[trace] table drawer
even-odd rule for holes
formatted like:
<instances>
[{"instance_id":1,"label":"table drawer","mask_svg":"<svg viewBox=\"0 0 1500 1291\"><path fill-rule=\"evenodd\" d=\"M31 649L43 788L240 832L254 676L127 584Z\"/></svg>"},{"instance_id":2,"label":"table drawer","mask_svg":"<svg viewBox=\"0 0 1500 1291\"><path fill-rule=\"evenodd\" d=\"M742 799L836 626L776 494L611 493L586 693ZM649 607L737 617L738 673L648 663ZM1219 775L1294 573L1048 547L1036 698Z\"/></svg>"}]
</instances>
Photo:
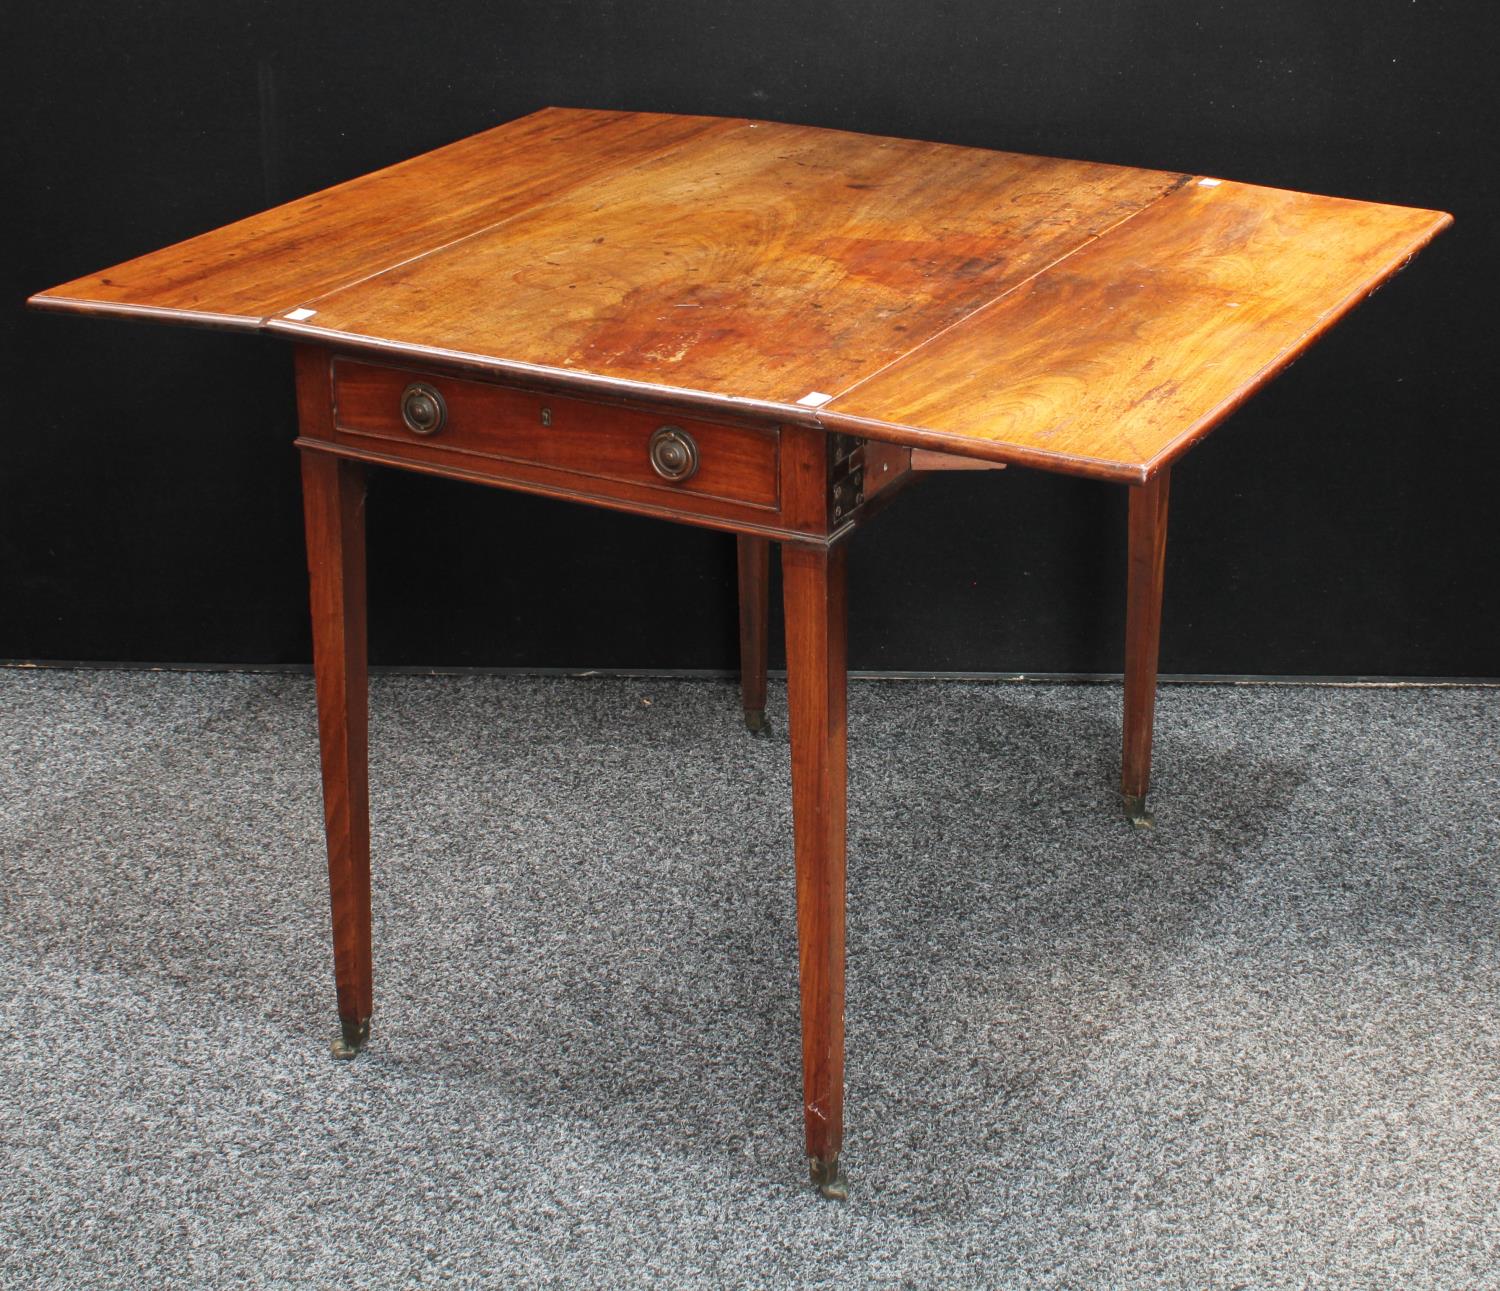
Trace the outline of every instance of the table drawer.
<instances>
[{"instance_id":1,"label":"table drawer","mask_svg":"<svg viewBox=\"0 0 1500 1291\"><path fill-rule=\"evenodd\" d=\"M428 462L446 460L496 474L495 463L557 471L587 489L590 481L655 491L687 501L684 494L774 510L778 502L778 430L729 426L459 378L383 367L339 358L332 367L334 432L339 440L380 441L379 449Z\"/></svg>"}]
</instances>

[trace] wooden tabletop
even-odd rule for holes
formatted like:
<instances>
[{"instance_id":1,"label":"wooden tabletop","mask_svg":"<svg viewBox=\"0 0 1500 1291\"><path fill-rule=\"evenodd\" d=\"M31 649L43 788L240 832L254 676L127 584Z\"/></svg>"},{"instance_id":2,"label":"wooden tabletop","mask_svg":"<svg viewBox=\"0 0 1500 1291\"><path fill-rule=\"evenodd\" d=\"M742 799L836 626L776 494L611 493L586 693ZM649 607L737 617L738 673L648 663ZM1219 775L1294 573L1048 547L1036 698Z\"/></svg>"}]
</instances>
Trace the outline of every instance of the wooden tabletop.
<instances>
[{"instance_id":1,"label":"wooden tabletop","mask_svg":"<svg viewBox=\"0 0 1500 1291\"><path fill-rule=\"evenodd\" d=\"M813 425L954 453L1132 482L1146 480L1247 398L1452 221L1445 213L1283 191L1210 178L733 119L550 109L33 297L34 306L253 330L594 392Z\"/></svg>"}]
</instances>

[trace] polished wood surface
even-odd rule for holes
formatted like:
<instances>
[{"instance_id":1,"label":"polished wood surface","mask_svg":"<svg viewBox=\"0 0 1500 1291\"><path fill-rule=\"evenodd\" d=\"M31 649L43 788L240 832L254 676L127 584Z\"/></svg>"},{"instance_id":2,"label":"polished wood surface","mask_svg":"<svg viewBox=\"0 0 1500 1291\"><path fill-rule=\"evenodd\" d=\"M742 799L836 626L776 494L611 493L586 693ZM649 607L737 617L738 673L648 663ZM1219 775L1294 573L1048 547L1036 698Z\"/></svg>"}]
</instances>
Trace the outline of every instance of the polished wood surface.
<instances>
[{"instance_id":1,"label":"polished wood surface","mask_svg":"<svg viewBox=\"0 0 1500 1291\"><path fill-rule=\"evenodd\" d=\"M334 952L337 1005L341 1031L334 1052L349 1058L363 1045L373 1009L368 768L368 707L364 507L366 494L364 466L320 453L302 453L303 491ZM327 365L302 356L298 364L298 399L304 425L315 426L328 420Z\"/></svg>"},{"instance_id":2,"label":"polished wood surface","mask_svg":"<svg viewBox=\"0 0 1500 1291\"><path fill-rule=\"evenodd\" d=\"M436 452L546 467L596 481L632 484L668 497L684 494L737 502L773 511L779 507L779 435L775 428L722 425L562 396L549 396L436 373L377 367L362 363L336 360L333 367L335 441L379 442L402 449L413 446ZM690 437L698 452L696 471L678 482L664 477L652 467L649 445L653 433L667 425ZM447 406L442 427L427 436L413 432L402 419L403 390L418 381L439 390Z\"/></svg>"},{"instance_id":3,"label":"polished wood surface","mask_svg":"<svg viewBox=\"0 0 1500 1291\"><path fill-rule=\"evenodd\" d=\"M911 444L1133 483L1150 477L1269 380L1452 221L1441 213L1335 199L1219 181L1199 180L1180 188L821 410L822 424L854 433L887 436L899 429Z\"/></svg>"},{"instance_id":4,"label":"polished wood surface","mask_svg":"<svg viewBox=\"0 0 1500 1291\"><path fill-rule=\"evenodd\" d=\"M766 729L766 701L768 633L769 541L757 536L742 534L737 538L741 699L745 723L749 730L758 734Z\"/></svg>"},{"instance_id":5,"label":"polished wood surface","mask_svg":"<svg viewBox=\"0 0 1500 1291\"><path fill-rule=\"evenodd\" d=\"M547 109L430 152L36 295L31 303L46 308L144 316L254 330L268 317L498 223L571 187L592 182L613 169L626 169L689 138L733 128L734 122L719 118Z\"/></svg>"},{"instance_id":6,"label":"polished wood surface","mask_svg":"<svg viewBox=\"0 0 1500 1291\"><path fill-rule=\"evenodd\" d=\"M601 394L830 429L951 454L1138 483L1176 457L1373 290L1450 221L1438 212L1322 197L1170 173L741 120L550 109L392 168L33 297L36 305L260 328L313 343Z\"/></svg>"},{"instance_id":7,"label":"polished wood surface","mask_svg":"<svg viewBox=\"0 0 1500 1291\"><path fill-rule=\"evenodd\" d=\"M377 366L309 345L298 347L303 365L323 365L330 404L316 419L304 419L298 445L362 462L488 484L734 532L787 540L832 541L868 521L910 479L910 450L799 426L770 426L748 421L707 422L681 415L681 410L588 399L462 377L442 369ZM664 478L651 463L651 443L656 433L667 430L688 437L697 455L697 470L682 479ZM430 387L442 398L446 413L437 429L419 434L403 420L403 395L413 385Z\"/></svg>"},{"instance_id":8,"label":"polished wood surface","mask_svg":"<svg viewBox=\"0 0 1500 1291\"><path fill-rule=\"evenodd\" d=\"M917 448L909 449L909 465L912 472L943 472L967 470L1005 470L1006 463Z\"/></svg>"},{"instance_id":9,"label":"polished wood surface","mask_svg":"<svg viewBox=\"0 0 1500 1291\"><path fill-rule=\"evenodd\" d=\"M1138 826L1152 823L1147 804L1150 781L1169 502L1170 468L1164 468L1148 482L1129 490L1123 744L1121 789L1128 817Z\"/></svg>"},{"instance_id":10,"label":"polished wood surface","mask_svg":"<svg viewBox=\"0 0 1500 1291\"><path fill-rule=\"evenodd\" d=\"M800 988L802 1009L805 1137L814 1181L836 1192L843 1134L845 977L846 660L845 545L828 548L786 545L782 552L788 682L788 717L791 747Z\"/></svg>"},{"instance_id":11,"label":"polished wood surface","mask_svg":"<svg viewBox=\"0 0 1500 1291\"><path fill-rule=\"evenodd\" d=\"M625 389L642 385L678 387L734 404L795 411L804 397L846 389L1151 202L1180 180L1175 175L771 124L748 124L694 139L448 247L304 304L318 311L310 320L272 320L269 327L340 345L372 343L383 352L493 362L497 370L567 369Z\"/></svg>"}]
</instances>

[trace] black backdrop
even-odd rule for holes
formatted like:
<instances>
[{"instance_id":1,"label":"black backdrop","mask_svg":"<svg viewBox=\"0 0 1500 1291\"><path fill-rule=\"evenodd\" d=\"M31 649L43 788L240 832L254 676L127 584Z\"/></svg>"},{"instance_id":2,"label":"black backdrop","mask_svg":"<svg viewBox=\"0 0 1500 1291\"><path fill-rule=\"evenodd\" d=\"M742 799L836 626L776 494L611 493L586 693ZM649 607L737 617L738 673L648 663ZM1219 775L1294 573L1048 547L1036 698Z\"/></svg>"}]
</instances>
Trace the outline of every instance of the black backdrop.
<instances>
[{"instance_id":1,"label":"black backdrop","mask_svg":"<svg viewBox=\"0 0 1500 1291\"><path fill-rule=\"evenodd\" d=\"M11 256L4 269L5 416L0 461L0 658L272 663L309 657L289 355L271 341L23 312L24 295L549 104L749 116L1186 171L1454 211L1458 225L1293 369L1186 458L1175 473L1162 668L1185 673L1500 675L1500 620L1493 571L1499 450L1492 407L1497 273L1495 26L1488 1L1366 0L939 2L462 0L444 4L10 0L3 10ZM383 473L373 483L370 512L372 657L379 664L717 668L734 664L733 542L725 536L485 489ZM1122 627L1123 490L1014 470L925 481L855 539L851 555L851 663L881 669L1117 671Z\"/></svg>"}]
</instances>

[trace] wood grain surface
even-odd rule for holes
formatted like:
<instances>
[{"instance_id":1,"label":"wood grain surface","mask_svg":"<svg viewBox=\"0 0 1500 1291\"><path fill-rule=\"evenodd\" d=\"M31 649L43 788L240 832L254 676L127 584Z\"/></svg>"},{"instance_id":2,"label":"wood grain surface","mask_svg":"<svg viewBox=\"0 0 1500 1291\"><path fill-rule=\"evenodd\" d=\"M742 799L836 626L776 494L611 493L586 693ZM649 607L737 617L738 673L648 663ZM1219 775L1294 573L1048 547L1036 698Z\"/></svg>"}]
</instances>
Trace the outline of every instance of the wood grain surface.
<instances>
[{"instance_id":1,"label":"wood grain surface","mask_svg":"<svg viewBox=\"0 0 1500 1291\"><path fill-rule=\"evenodd\" d=\"M713 393L731 402L782 406L847 388L1150 203L1180 180L1175 175L785 126L749 123L693 139L459 242L302 305L317 310L309 320L272 320L269 327L338 345L357 338L419 357L467 356L526 371L557 369L586 373L627 386L665 386Z\"/></svg>"},{"instance_id":2,"label":"wood grain surface","mask_svg":"<svg viewBox=\"0 0 1500 1291\"><path fill-rule=\"evenodd\" d=\"M737 538L737 556L741 690L742 711L747 728L757 734L765 729L768 651L769 540L758 536L740 533Z\"/></svg>"},{"instance_id":3,"label":"wood grain surface","mask_svg":"<svg viewBox=\"0 0 1500 1291\"><path fill-rule=\"evenodd\" d=\"M772 427L715 425L677 416L671 424L692 440L698 451L698 468L683 481L663 479L650 465L650 436L664 424L662 416L615 405L522 391L490 383L338 360L333 364L334 440L373 440L377 449L400 452L410 447L548 467L591 479L621 481L668 497L684 494L733 501L774 510L779 502L778 432ZM403 389L419 378L438 390L446 403L446 417L438 432L415 435L402 420Z\"/></svg>"},{"instance_id":4,"label":"wood grain surface","mask_svg":"<svg viewBox=\"0 0 1500 1291\"><path fill-rule=\"evenodd\" d=\"M256 327L324 346L587 392L836 430L937 452L1133 482L1145 481L1252 394L1451 221L1444 214L1143 170L731 119L549 109L421 157L32 298L38 307L153 316L210 325Z\"/></svg>"},{"instance_id":5,"label":"wood grain surface","mask_svg":"<svg viewBox=\"0 0 1500 1291\"><path fill-rule=\"evenodd\" d=\"M369 810L367 636L365 545L365 471L363 465L312 451L301 454L306 538L338 1012L345 1040L354 1048L373 1011ZM306 351L297 356L299 412L306 427L327 423L330 407L327 365Z\"/></svg>"},{"instance_id":6,"label":"wood grain surface","mask_svg":"<svg viewBox=\"0 0 1500 1291\"><path fill-rule=\"evenodd\" d=\"M1150 786L1168 522L1171 471L1165 467L1147 483L1129 488L1126 621L1121 791L1133 820L1147 818L1145 799Z\"/></svg>"},{"instance_id":7,"label":"wood grain surface","mask_svg":"<svg viewBox=\"0 0 1500 1291\"><path fill-rule=\"evenodd\" d=\"M1452 221L1444 214L1201 179L1179 189L1076 254L1058 263L819 412L823 425L859 434L895 437L915 445L1130 481L1142 481L1173 459L1258 389Z\"/></svg>"},{"instance_id":8,"label":"wood grain surface","mask_svg":"<svg viewBox=\"0 0 1500 1291\"><path fill-rule=\"evenodd\" d=\"M836 1170L842 1144L844 1087L847 756L846 675L847 671L846 544L819 549L788 544L782 548L789 732L792 758L792 787L803 1058L805 1143L809 1160L830 1175Z\"/></svg>"},{"instance_id":9,"label":"wood grain surface","mask_svg":"<svg viewBox=\"0 0 1500 1291\"><path fill-rule=\"evenodd\" d=\"M111 314L159 315L170 321L258 329L266 318L485 228L613 169L627 169L657 152L691 138L733 129L738 123L729 119L637 113L547 109L114 267L39 293L30 302L39 307Z\"/></svg>"}]
</instances>

